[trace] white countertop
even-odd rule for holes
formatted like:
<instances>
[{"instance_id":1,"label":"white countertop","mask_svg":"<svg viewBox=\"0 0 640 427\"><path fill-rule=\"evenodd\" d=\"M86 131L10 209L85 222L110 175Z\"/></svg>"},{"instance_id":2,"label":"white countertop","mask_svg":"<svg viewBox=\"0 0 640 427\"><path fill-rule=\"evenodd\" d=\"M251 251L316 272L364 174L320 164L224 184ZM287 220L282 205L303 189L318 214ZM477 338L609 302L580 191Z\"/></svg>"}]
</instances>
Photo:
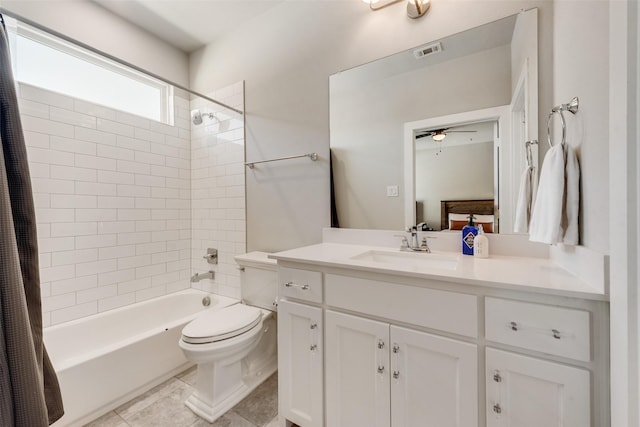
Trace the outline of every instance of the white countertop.
<instances>
[{"instance_id":1,"label":"white countertop","mask_svg":"<svg viewBox=\"0 0 640 427\"><path fill-rule=\"evenodd\" d=\"M353 257L371 250L390 252L400 252L394 248L334 243L322 243L272 254L268 257L279 261L296 262L320 266L364 271L435 280L454 282L463 284L565 296L607 301L609 296L553 263L550 259L493 255L486 259L481 259L452 252L432 252L435 256L457 257L458 263L455 269L422 268L418 270L410 265L395 265L351 259ZM417 254L428 257L432 254Z\"/></svg>"}]
</instances>

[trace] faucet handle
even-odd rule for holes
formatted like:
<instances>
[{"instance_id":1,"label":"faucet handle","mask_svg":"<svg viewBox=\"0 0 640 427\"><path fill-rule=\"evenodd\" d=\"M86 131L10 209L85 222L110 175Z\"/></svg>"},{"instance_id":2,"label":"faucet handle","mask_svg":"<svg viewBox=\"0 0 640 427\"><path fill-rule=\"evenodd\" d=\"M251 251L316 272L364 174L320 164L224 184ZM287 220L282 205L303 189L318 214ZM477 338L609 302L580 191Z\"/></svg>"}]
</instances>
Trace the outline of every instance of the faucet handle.
<instances>
[{"instance_id":1,"label":"faucet handle","mask_svg":"<svg viewBox=\"0 0 640 427\"><path fill-rule=\"evenodd\" d=\"M409 247L408 239L407 239L406 235L394 235L394 237L399 237L402 239L400 247L401 250L408 249Z\"/></svg>"},{"instance_id":2,"label":"faucet handle","mask_svg":"<svg viewBox=\"0 0 640 427\"><path fill-rule=\"evenodd\" d=\"M420 246L420 250L429 253L431 253L431 250L428 245L427 240L428 239L437 239L437 237L429 235L430 236L424 235L423 236L422 241Z\"/></svg>"}]
</instances>

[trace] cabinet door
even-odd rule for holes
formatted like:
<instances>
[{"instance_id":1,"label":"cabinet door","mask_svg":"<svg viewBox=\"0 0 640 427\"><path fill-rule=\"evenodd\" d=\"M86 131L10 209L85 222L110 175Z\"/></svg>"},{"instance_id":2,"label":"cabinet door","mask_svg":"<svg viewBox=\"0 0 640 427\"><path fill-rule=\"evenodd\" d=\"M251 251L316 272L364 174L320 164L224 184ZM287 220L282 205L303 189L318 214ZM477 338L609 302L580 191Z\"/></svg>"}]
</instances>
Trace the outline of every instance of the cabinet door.
<instances>
[{"instance_id":1,"label":"cabinet door","mask_svg":"<svg viewBox=\"0 0 640 427\"><path fill-rule=\"evenodd\" d=\"M323 341L322 312L320 308L313 307L281 300L278 306L278 364L279 396L279 414L288 420L305 427L323 427Z\"/></svg>"},{"instance_id":2,"label":"cabinet door","mask_svg":"<svg viewBox=\"0 0 640 427\"><path fill-rule=\"evenodd\" d=\"M393 427L413 427L418 426L441 427L477 427L478 415L477 346L459 341L399 327L391 326L390 334L391 350L391 417Z\"/></svg>"},{"instance_id":3,"label":"cabinet door","mask_svg":"<svg viewBox=\"0 0 640 427\"><path fill-rule=\"evenodd\" d=\"M327 426L336 427L352 427L356 426L379 427L390 427L389 351L388 346L389 328L388 324L330 311L326 311L326 412Z\"/></svg>"},{"instance_id":4,"label":"cabinet door","mask_svg":"<svg viewBox=\"0 0 640 427\"><path fill-rule=\"evenodd\" d=\"M538 427L543 426L566 427L591 427L590 414L590 373L585 370L503 351L487 348L486 356L487 427Z\"/></svg>"}]
</instances>

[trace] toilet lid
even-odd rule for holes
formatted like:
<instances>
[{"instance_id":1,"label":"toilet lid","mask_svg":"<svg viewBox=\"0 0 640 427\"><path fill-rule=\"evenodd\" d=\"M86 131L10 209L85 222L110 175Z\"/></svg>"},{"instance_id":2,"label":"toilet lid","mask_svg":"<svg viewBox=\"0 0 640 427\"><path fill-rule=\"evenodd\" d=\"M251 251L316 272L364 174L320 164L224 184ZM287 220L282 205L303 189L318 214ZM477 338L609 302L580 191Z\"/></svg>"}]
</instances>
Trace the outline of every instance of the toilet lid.
<instances>
[{"instance_id":1,"label":"toilet lid","mask_svg":"<svg viewBox=\"0 0 640 427\"><path fill-rule=\"evenodd\" d=\"M199 344L213 342L231 338L239 335L249 330L259 323L262 317L262 313L260 309L242 304L237 304L218 310L208 310L201 314L194 320L185 326L182 331L182 340L188 343Z\"/></svg>"}]
</instances>

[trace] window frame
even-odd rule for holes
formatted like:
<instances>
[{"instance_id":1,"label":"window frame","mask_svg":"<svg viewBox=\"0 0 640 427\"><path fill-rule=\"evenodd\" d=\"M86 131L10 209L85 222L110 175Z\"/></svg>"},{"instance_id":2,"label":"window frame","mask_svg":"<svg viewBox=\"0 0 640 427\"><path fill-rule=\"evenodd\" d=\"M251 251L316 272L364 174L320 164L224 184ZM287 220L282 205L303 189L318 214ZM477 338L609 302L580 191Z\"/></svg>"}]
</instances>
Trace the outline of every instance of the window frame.
<instances>
[{"instance_id":1,"label":"window frame","mask_svg":"<svg viewBox=\"0 0 640 427\"><path fill-rule=\"evenodd\" d=\"M76 44L40 30L16 19L15 26L8 25L9 30L14 30L16 37L23 37L45 46L75 57L90 64L101 67L159 91L160 95L159 111L160 115L159 121L172 126L174 121L173 108L173 99L174 89L172 85L149 75L126 66L97 53ZM22 82L16 72L17 68L15 53L13 59L16 81ZM121 111L156 121L156 119L139 115L135 113L112 107L108 107ZM95 104L102 105L99 101L88 99L82 99Z\"/></svg>"}]
</instances>

